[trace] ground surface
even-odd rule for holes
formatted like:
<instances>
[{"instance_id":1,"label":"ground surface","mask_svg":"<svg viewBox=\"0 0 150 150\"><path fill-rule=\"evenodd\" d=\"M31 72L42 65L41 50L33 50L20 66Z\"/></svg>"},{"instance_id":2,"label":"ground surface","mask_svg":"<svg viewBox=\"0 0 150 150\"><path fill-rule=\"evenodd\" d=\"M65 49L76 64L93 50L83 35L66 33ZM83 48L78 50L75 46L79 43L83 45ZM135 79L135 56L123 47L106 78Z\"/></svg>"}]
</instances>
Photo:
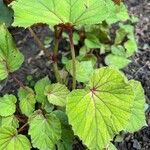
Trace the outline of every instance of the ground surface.
<instances>
[{"instance_id":1,"label":"ground surface","mask_svg":"<svg viewBox=\"0 0 150 150\"><path fill-rule=\"evenodd\" d=\"M128 77L127 78L140 80L145 90L146 98L148 103L150 103L150 47L150 4L149 0L126 0L126 4L128 5L131 14L133 14L140 18L139 22L136 26L136 30L135 31L136 37L138 44L139 50L137 54L132 58L132 62L129 66L124 69L124 71ZM33 39L28 30L20 29L10 29L14 37L18 47L25 56L25 62L20 70L15 73L15 76L25 84L26 84L26 78L28 75L32 75L34 80L35 81L47 75L54 81L54 77L51 70L48 68L51 62L46 59L42 54L39 49L36 45ZM127 134L122 142L115 144L119 150L150 150L150 127L148 127L146 127L133 134ZM10 78L0 83L0 96L4 93L16 93L18 85ZM34 30L39 37L42 41L47 36L51 36L52 33L47 27L43 26L39 28L34 28ZM78 150L85 149L78 142L74 149ZM149 126L150 126L150 116L148 112L147 114L148 122ZM51 46L48 48L51 49ZM35 83L31 83L31 85L33 84Z\"/></svg>"}]
</instances>

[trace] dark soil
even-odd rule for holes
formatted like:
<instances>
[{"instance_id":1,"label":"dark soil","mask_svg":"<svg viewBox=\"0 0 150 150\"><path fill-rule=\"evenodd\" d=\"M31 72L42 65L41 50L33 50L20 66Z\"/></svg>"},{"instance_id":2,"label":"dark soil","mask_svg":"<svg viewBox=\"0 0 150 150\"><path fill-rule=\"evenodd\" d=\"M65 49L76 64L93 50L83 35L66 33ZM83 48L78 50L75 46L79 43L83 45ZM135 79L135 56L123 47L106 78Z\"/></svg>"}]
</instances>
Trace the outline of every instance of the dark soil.
<instances>
[{"instance_id":1,"label":"dark soil","mask_svg":"<svg viewBox=\"0 0 150 150\"><path fill-rule=\"evenodd\" d=\"M132 63L126 68L124 70L129 79L135 79L140 81L144 87L147 101L150 105L150 47L150 0L129 0L131 1L126 0L130 13L135 15L139 17L140 19L136 26L135 33L138 44L139 49L137 54L132 58ZM52 71L52 67L50 67L52 62L48 61L46 57L41 53L41 51L34 41L28 29L14 28L10 30L17 44L17 46L25 56L25 61L21 69L15 73L15 76L25 84L31 84L31 86L39 79L47 75L48 75L53 82L55 79ZM117 148L120 150L150 150L150 114L147 110L146 116L147 114L147 120L149 127L146 127L137 132L133 134L126 134L124 140L120 143L116 143ZM16 94L16 92L19 86L9 77L8 79L0 83L0 95L7 93L12 93ZM39 38L43 41L46 36L51 36L52 38L53 34L46 25L41 25L43 26L33 28ZM27 75L32 75L33 79L32 83L26 81ZM83 149L82 144L75 147L75 150L79 150ZM49 45L49 51L53 48ZM62 47L59 48L62 49Z\"/></svg>"}]
</instances>

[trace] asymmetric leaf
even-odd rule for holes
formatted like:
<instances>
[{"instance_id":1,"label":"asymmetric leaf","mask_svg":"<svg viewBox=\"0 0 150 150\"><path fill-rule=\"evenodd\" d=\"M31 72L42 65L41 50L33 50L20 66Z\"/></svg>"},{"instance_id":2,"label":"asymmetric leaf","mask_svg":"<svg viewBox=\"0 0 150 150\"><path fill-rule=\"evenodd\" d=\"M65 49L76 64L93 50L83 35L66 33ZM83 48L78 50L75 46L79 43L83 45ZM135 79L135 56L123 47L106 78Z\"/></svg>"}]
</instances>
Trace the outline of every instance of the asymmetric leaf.
<instances>
[{"instance_id":1,"label":"asymmetric leaf","mask_svg":"<svg viewBox=\"0 0 150 150\"><path fill-rule=\"evenodd\" d=\"M17 119L13 114L12 116L4 117L0 117L0 127L11 127L18 128L19 126L19 121Z\"/></svg>"},{"instance_id":2,"label":"asymmetric leaf","mask_svg":"<svg viewBox=\"0 0 150 150\"><path fill-rule=\"evenodd\" d=\"M66 104L66 98L69 93L69 91L66 86L62 84L56 83L57 84L52 84L47 86L45 89L45 94L47 97L49 102L54 105L61 106L65 106Z\"/></svg>"},{"instance_id":3,"label":"asymmetric leaf","mask_svg":"<svg viewBox=\"0 0 150 150\"><path fill-rule=\"evenodd\" d=\"M45 114L44 116L40 110L38 111L37 111L30 117L29 122L29 134L31 137L32 144L34 148L37 148L41 150L52 150L54 146L58 141L61 137L61 125L59 120L55 115L51 113L52 114Z\"/></svg>"},{"instance_id":4,"label":"asymmetric leaf","mask_svg":"<svg viewBox=\"0 0 150 150\"><path fill-rule=\"evenodd\" d=\"M86 88L84 89L73 90L67 97L67 105L66 110L69 118L69 122L72 126L75 134L79 136L83 142L90 149L101 150L106 147L110 140L112 140L113 136L117 133L125 128L127 124L131 114L131 107L133 103L134 95L132 88L127 81L127 80L123 74L117 70L107 67L103 67L103 68L95 70Z\"/></svg>"},{"instance_id":5,"label":"asymmetric leaf","mask_svg":"<svg viewBox=\"0 0 150 150\"><path fill-rule=\"evenodd\" d=\"M0 129L0 150L30 150L31 148L30 142L29 141L26 136L19 134L18 134L16 129L15 128L7 127L3 127L1 128Z\"/></svg>"},{"instance_id":6,"label":"asymmetric leaf","mask_svg":"<svg viewBox=\"0 0 150 150\"><path fill-rule=\"evenodd\" d=\"M41 103L45 102L46 98L45 94L44 96L45 87L50 84L50 81L48 77L47 76L42 79L38 81L37 82L35 85L34 90L35 88L36 96L36 100Z\"/></svg>"},{"instance_id":7,"label":"asymmetric leaf","mask_svg":"<svg viewBox=\"0 0 150 150\"><path fill-rule=\"evenodd\" d=\"M24 57L23 56L16 47L10 34L7 29L4 25L0 25L0 36L1 34L0 39L0 80L2 80L6 78L7 78L8 74L13 72L20 68L20 67L24 60Z\"/></svg>"},{"instance_id":8,"label":"asymmetric leaf","mask_svg":"<svg viewBox=\"0 0 150 150\"><path fill-rule=\"evenodd\" d=\"M32 89L27 87L25 88L27 89L25 89L21 87L18 92L18 96L20 101L19 104L19 106L21 110L21 112L27 116L30 116L33 112L35 108L35 104L36 102L34 93Z\"/></svg>"},{"instance_id":9,"label":"asymmetric leaf","mask_svg":"<svg viewBox=\"0 0 150 150\"><path fill-rule=\"evenodd\" d=\"M12 115L13 115L14 112L15 114L16 109L16 105L15 104L17 101L16 97L13 95L6 95L8 94L4 95L6 96L0 97L0 116L6 117Z\"/></svg>"},{"instance_id":10,"label":"asymmetric leaf","mask_svg":"<svg viewBox=\"0 0 150 150\"><path fill-rule=\"evenodd\" d=\"M146 126L146 120L144 110L145 104L145 100L144 91L142 87L140 82L133 80L132 81L131 79L130 84L132 87L134 91L135 95L134 101L133 103L132 114L130 119L127 125L126 131L127 130L129 132L134 132L140 129L141 127Z\"/></svg>"},{"instance_id":11,"label":"asymmetric leaf","mask_svg":"<svg viewBox=\"0 0 150 150\"><path fill-rule=\"evenodd\" d=\"M21 0L13 2L14 18L14 26L18 26L27 27L32 25L36 23L45 23L51 25L56 25L61 23L65 24L69 22L70 23L74 25L95 24L99 23L106 19L111 13L110 11L110 7L112 7L115 9L116 6L113 4L112 0L84 0L62 0L60 3L60 0L31 0L33 1L25 0Z\"/></svg>"}]
</instances>

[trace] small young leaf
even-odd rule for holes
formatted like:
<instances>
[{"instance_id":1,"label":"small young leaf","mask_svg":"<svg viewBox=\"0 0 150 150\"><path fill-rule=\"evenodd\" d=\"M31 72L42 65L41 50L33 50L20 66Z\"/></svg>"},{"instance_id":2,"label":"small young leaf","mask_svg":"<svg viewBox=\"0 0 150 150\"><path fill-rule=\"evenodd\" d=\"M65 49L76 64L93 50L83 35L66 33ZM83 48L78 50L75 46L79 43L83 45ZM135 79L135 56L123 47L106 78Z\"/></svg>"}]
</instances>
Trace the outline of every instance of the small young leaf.
<instances>
[{"instance_id":1,"label":"small young leaf","mask_svg":"<svg viewBox=\"0 0 150 150\"><path fill-rule=\"evenodd\" d=\"M123 57L126 57L126 52L124 48L124 46L123 48L120 44L119 46L112 46L111 49L112 54L115 55Z\"/></svg>"},{"instance_id":2,"label":"small young leaf","mask_svg":"<svg viewBox=\"0 0 150 150\"><path fill-rule=\"evenodd\" d=\"M0 20L0 24L3 23L4 23L8 26L10 26L12 22L13 18L13 11L4 4L3 0L0 0L0 13L1 11Z\"/></svg>"},{"instance_id":3,"label":"small young leaf","mask_svg":"<svg viewBox=\"0 0 150 150\"><path fill-rule=\"evenodd\" d=\"M101 46L100 42L98 38L98 37L95 36L95 35L92 35L88 36L85 40L85 44L87 47L88 48L100 48Z\"/></svg>"},{"instance_id":4,"label":"small young leaf","mask_svg":"<svg viewBox=\"0 0 150 150\"><path fill-rule=\"evenodd\" d=\"M18 128L19 126L19 121L17 119L14 115L10 115L12 116L4 117L0 117L0 127L11 127Z\"/></svg>"},{"instance_id":5,"label":"small young leaf","mask_svg":"<svg viewBox=\"0 0 150 150\"><path fill-rule=\"evenodd\" d=\"M89 82L89 83L85 89L74 90L68 95L67 100L67 104L66 109L70 124L72 125L75 135L78 135L80 137L84 144L86 144L89 149L97 149L101 150L106 147L110 140L112 140L113 136L125 128L129 120L131 113L131 107L133 103L134 95L132 88L127 81L124 75L120 72L114 69L107 67L105 67L95 70Z\"/></svg>"},{"instance_id":6,"label":"small young leaf","mask_svg":"<svg viewBox=\"0 0 150 150\"><path fill-rule=\"evenodd\" d=\"M24 57L23 56L16 47L11 36L6 27L7 26L1 25L0 26L0 35L1 33L0 40L0 80L2 80L6 78L7 78L8 74L13 72L20 68L20 67L24 60Z\"/></svg>"},{"instance_id":7,"label":"small young leaf","mask_svg":"<svg viewBox=\"0 0 150 150\"><path fill-rule=\"evenodd\" d=\"M36 100L41 103L45 102L46 100L46 96L44 95L45 87L51 83L48 77L47 76L42 79L38 81L37 82L35 85L34 90L35 88L36 96Z\"/></svg>"},{"instance_id":8,"label":"small young leaf","mask_svg":"<svg viewBox=\"0 0 150 150\"><path fill-rule=\"evenodd\" d=\"M129 40L126 42L125 42L124 46L126 50L126 56L129 57L133 55L137 50L138 49L135 39L131 39Z\"/></svg>"},{"instance_id":9,"label":"small young leaf","mask_svg":"<svg viewBox=\"0 0 150 150\"><path fill-rule=\"evenodd\" d=\"M17 101L16 97L13 95L6 95L2 97L0 97L0 116L6 117L14 114L16 110L16 105L15 104Z\"/></svg>"},{"instance_id":10,"label":"small young leaf","mask_svg":"<svg viewBox=\"0 0 150 150\"><path fill-rule=\"evenodd\" d=\"M94 69L93 70L93 65L92 61L86 61L78 62L76 59L76 80L79 82L87 82L89 79L89 77L92 73ZM66 68L69 73L70 71L71 76L73 74L72 71L72 61L70 61L66 64Z\"/></svg>"},{"instance_id":11,"label":"small young leaf","mask_svg":"<svg viewBox=\"0 0 150 150\"><path fill-rule=\"evenodd\" d=\"M30 150L31 148L30 142L29 141L26 136L19 134L18 134L16 129L15 128L7 127L4 127L0 128L0 150L7 150L5 149L10 150Z\"/></svg>"},{"instance_id":12,"label":"small young leaf","mask_svg":"<svg viewBox=\"0 0 150 150\"><path fill-rule=\"evenodd\" d=\"M108 55L107 55L105 59L105 63L109 66L111 66L118 69L121 69L127 66L131 61L125 57L118 56L116 55L110 54Z\"/></svg>"},{"instance_id":13,"label":"small young leaf","mask_svg":"<svg viewBox=\"0 0 150 150\"><path fill-rule=\"evenodd\" d=\"M120 24L120 28L118 29L116 33L115 44L117 45L121 43L125 38L125 37L129 35L133 35L134 31L133 33L134 29L133 26L129 25L126 25Z\"/></svg>"},{"instance_id":14,"label":"small young leaf","mask_svg":"<svg viewBox=\"0 0 150 150\"><path fill-rule=\"evenodd\" d=\"M53 84L46 86L45 90L45 94L47 97L49 102L54 105L61 106L65 106L66 104L66 98L69 93L69 91L65 85L58 83L54 84Z\"/></svg>"},{"instance_id":15,"label":"small young leaf","mask_svg":"<svg viewBox=\"0 0 150 150\"><path fill-rule=\"evenodd\" d=\"M27 87L25 88L27 89L25 89L21 87L18 92L18 96L20 101L19 104L19 106L21 110L21 112L27 116L30 116L33 112L35 109L35 102L36 104L35 96L33 90Z\"/></svg>"},{"instance_id":16,"label":"small young leaf","mask_svg":"<svg viewBox=\"0 0 150 150\"><path fill-rule=\"evenodd\" d=\"M131 80L130 83L131 87L132 86L135 96L133 104L132 112L129 122L128 122L126 130L129 132L134 132L138 130L142 127L146 125L146 120L144 111L145 107L144 109L145 105L145 100L144 91L142 87L140 82L133 80Z\"/></svg>"},{"instance_id":17,"label":"small young leaf","mask_svg":"<svg viewBox=\"0 0 150 150\"><path fill-rule=\"evenodd\" d=\"M14 26L18 26L27 27L33 25L33 24L42 22L52 26L55 25L63 23L63 24L70 23L74 25L95 24L101 23L103 21L112 13L110 9L110 7L116 8L116 7L111 0L90 0L86 1L80 0L73 0L67 1L69 0L62 0L61 4L59 0L49 0L51 1L43 0L34 0L30 1L26 0L19 0L21 1L17 1L13 2L14 16Z\"/></svg>"},{"instance_id":18,"label":"small young leaf","mask_svg":"<svg viewBox=\"0 0 150 150\"><path fill-rule=\"evenodd\" d=\"M51 150L53 149L55 145L61 137L61 125L59 119L53 114L52 113L43 115L41 111L37 111L30 117L29 122L29 134L31 137L32 144L34 148L37 148L41 150Z\"/></svg>"},{"instance_id":19,"label":"small young leaf","mask_svg":"<svg viewBox=\"0 0 150 150\"><path fill-rule=\"evenodd\" d=\"M57 110L53 112L59 119L61 123L62 134L61 139L57 144L58 150L72 150L72 147L74 135L70 125L68 123L68 119L66 114L65 113L65 112L58 110Z\"/></svg>"}]
</instances>

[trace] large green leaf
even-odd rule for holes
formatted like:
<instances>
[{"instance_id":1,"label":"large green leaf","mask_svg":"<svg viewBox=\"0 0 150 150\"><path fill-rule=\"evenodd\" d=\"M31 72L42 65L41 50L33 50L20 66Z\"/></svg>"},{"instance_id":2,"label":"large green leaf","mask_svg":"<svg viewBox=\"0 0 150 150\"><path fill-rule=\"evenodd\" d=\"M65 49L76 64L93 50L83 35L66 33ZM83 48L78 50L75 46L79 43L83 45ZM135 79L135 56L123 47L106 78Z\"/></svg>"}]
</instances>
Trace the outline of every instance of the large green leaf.
<instances>
[{"instance_id":1,"label":"large green leaf","mask_svg":"<svg viewBox=\"0 0 150 150\"><path fill-rule=\"evenodd\" d=\"M21 87L18 92L18 96L20 101L19 104L19 106L21 110L21 112L27 116L30 116L33 112L35 109L35 102L36 104L35 96L33 90L27 87L25 89Z\"/></svg>"},{"instance_id":2,"label":"large green leaf","mask_svg":"<svg viewBox=\"0 0 150 150\"><path fill-rule=\"evenodd\" d=\"M40 80L36 82L38 83L36 83L34 88L36 93L36 100L41 103L45 102L47 98L46 97L44 94L45 88L46 86L50 84L50 80L49 80L48 76L45 77Z\"/></svg>"},{"instance_id":3,"label":"large green leaf","mask_svg":"<svg viewBox=\"0 0 150 150\"><path fill-rule=\"evenodd\" d=\"M132 81L131 79L130 84L132 87L134 91L135 95L134 101L133 103L132 114L130 119L127 125L127 126L126 130L130 132L133 132L138 130L142 127L146 125L145 110L144 112L145 104L145 100L144 91L142 87L140 82L133 80Z\"/></svg>"},{"instance_id":4,"label":"large green leaf","mask_svg":"<svg viewBox=\"0 0 150 150\"><path fill-rule=\"evenodd\" d=\"M17 119L14 115L10 115L12 116L4 117L0 117L0 127L11 127L18 128L19 126L19 121Z\"/></svg>"},{"instance_id":5,"label":"large green leaf","mask_svg":"<svg viewBox=\"0 0 150 150\"><path fill-rule=\"evenodd\" d=\"M23 56L16 47L10 34L7 29L4 25L0 25L0 35L1 33L0 40L0 80L2 80L6 78L7 78L8 74L13 72L20 68L20 67L24 60L24 57Z\"/></svg>"},{"instance_id":6,"label":"large green leaf","mask_svg":"<svg viewBox=\"0 0 150 150\"><path fill-rule=\"evenodd\" d=\"M6 117L12 115L13 115L14 112L15 114L16 109L16 105L15 104L17 101L16 97L13 95L6 95L2 97L0 97L0 116Z\"/></svg>"},{"instance_id":7,"label":"large green leaf","mask_svg":"<svg viewBox=\"0 0 150 150\"><path fill-rule=\"evenodd\" d=\"M70 23L75 25L92 24L96 24L101 22L107 18L111 13L111 9L109 8L113 7L115 10L116 6L112 1L112 0L84 0L62 0L60 3L60 0L31 0L33 1L25 0L18 0L20 1L16 1L13 3L14 15L15 15L14 20L15 20L13 25L16 26L28 27L36 23L40 23L40 22L49 24L50 25L56 25L62 23L64 24L69 22Z\"/></svg>"},{"instance_id":8,"label":"large green leaf","mask_svg":"<svg viewBox=\"0 0 150 150\"><path fill-rule=\"evenodd\" d=\"M87 145L89 149L101 150L106 147L109 142L113 137L117 133L125 128L129 120L131 113L131 107L133 103L134 95L132 88L127 81L124 75L120 72L114 69L108 67L104 67L95 71L90 79L89 83L85 89L81 89L75 90L70 93L67 98L68 99L67 106L67 114L69 118L69 121L73 128L75 134L79 136L83 142Z\"/></svg>"},{"instance_id":9,"label":"large green leaf","mask_svg":"<svg viewBox=\"0 0 150 150\"><path fill-rule=\"evenodd\" d=\"M30 142L29 141L26 136L19 134L18 134L16 129L9 127L4 127L0 128L0 150L30 150L31 148Z\"/></svg>"},{"instance_id":10,"label":"large green leaf","mask_svg":"<svg viewBox=\"0 0 150 150\"><path fill-rule=\"evenodd\" d=\"M34 148L37 148L41 150L52 150L54 146L58 141L61 137L61 125L59 120L55 115L51 113L52 114L45 114L44 116L40 110L38 111L37 111L30 117L29 122L29 134L31 137L32 144Z\"/></svg>"},{"instance_id":11,"label":"large green leaf","mask_svg":"<svg viewBox=\"0 0 150 150\"><path fill-rule=\"evenodd\" d=\"M66 104L66 98L69 93L69 91L65 85L58 83L54 84L53 84L46 86L45 90L45 94L47 97L49 102L54 105L61 106L65 106Z\"/></svg>"},{"instance_id":12,"label":"large green leaf","mask_svg":"<svg viewBox=\"0 0 150 150\"><path fill-rule=\"evenodd\" d=\"M11 15L13 15L13 11L4 4L3 0L0 0L0 13L1 11L0 18L0 24L3 23L4 23L8 26L10 26L10 24L11 24L13 20L13 16Z\"/></svg>"},{"instance_id":13,"label":"large green leaf","mask_svg":"<svg viewBox=\"0 0 150 150\"><path fill-rule=\"evenodd\" d=\"M80 62L76 60L76 80L79 82L85 82L89 81L89 76L92 74L93 70L94 70L92 61L82 61ZM72 62L71 60L67 62L66 67L67 71L70 72L71 75L73 75Z\"/></svg>"}]
</instances>

